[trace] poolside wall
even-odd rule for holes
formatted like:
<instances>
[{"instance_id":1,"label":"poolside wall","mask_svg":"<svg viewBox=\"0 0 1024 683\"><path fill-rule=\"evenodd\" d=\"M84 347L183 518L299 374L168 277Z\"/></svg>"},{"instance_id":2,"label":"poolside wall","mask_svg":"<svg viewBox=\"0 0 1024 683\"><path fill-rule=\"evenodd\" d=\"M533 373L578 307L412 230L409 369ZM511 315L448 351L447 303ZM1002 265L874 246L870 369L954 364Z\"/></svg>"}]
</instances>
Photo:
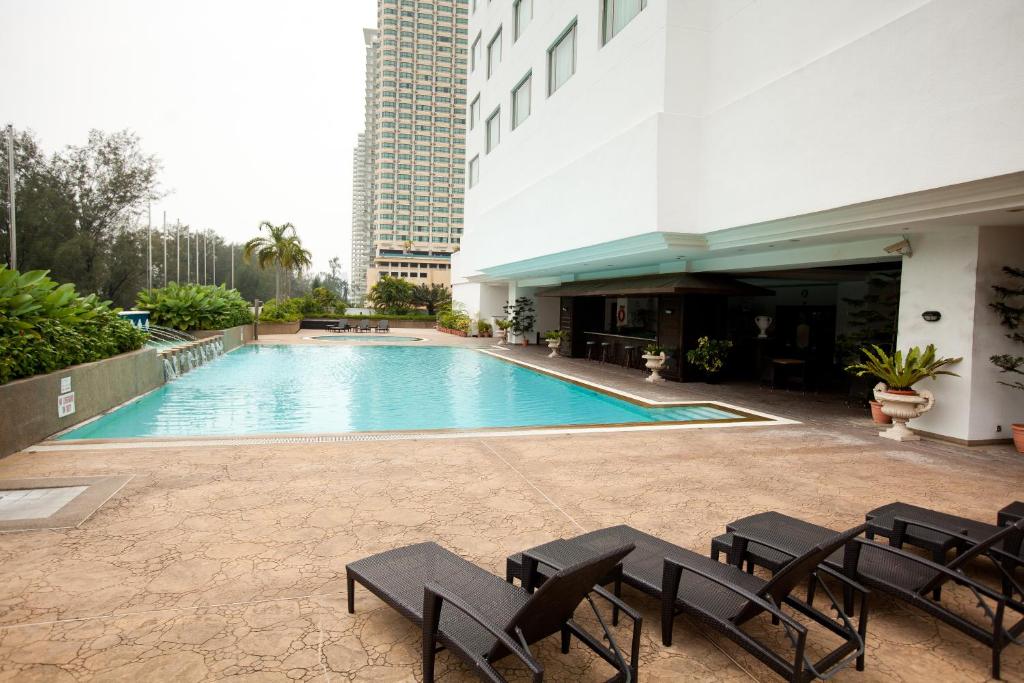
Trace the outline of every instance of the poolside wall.
<instances>
[{"instance_id":1,"label":"poolside wall","mask_svg":"<svg viewBox=\"0 0 1024 683\"><path fill-rule=\"evenodd\" d=\"M51 373L18 380L0 386L0 457L19 451L65 429L91 418L139 395L159 387L164 383L163 368L153 347L142 349L95 362L73 366ZM61 378L71 377L71 389L75 395L75 412L65 417L58 417L57 402L61 386Z\"/></svg>"},{"instance_id":2,"label":"poolside wall","mask_svg":"<svg viewBox=\"0 0 1024 683\"><path fill-rule=\"evenodd\" d=\"M252 324L247 324L221 330L198 330L191 333L198 339L208 338L216 335L223 334L224 352L228 352L251 341L252 339Z\"/></svg>"}]
</instances>

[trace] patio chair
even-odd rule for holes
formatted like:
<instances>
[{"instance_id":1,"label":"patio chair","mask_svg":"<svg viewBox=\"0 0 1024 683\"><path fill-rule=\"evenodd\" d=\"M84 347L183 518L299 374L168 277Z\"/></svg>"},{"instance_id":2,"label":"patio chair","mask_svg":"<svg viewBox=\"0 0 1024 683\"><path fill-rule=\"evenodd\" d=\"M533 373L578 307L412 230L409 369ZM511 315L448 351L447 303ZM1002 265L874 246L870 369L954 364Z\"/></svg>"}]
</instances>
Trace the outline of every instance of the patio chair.
<instances>
[{"instance_id":1,"label":"patio chair","mask_svg":"<svg viewBox=\"0 0 1024 683\"><path fill-rule=\"evenodd\" d=\"M860 617L856 625L827 589L837 616L833 618L791 595L793 589L820 571L819 564L828 556L843 547L864 530L863 525L840 534L832 533L827 542L816 545L769 580L745 572L736 566L719 562L628 526L619 525L545 545L508 558L506 565L506 581L516 578L528 583L534 555L544 561L581 546L595 551L631 542L636 548L622 561L621 582L662 600L662 638L665 645L671 645L675 618L682 611L696 616L701 624L718 630L763 662L786 680L799 681L830 677L854 661L858 670L864 668L864 642L867 624L869 591L847 576L835 573L840 582L861 595ZM838 647L816 662L809 661L805 654L807 627L782 610L783 605L822 626L843 641ZM794 647L790 660L740 627L760 614L768 614ZM620 595L619 579L612 594Z\"/></svg>"},{"instance_id":2,"label":"patio chair","mask_svg":"<svg viewBox=\"0 0 1024 683\"><path fill-rule=\"evenodd\" d=\"M1010 643L1024 644L1020 637L1024 632L1024 589L1014 573L1021 565L1019 550L1024 528L1024 519L996 530L987 537L979 540L959 531L929 524L918 519L893 517L889 546L862 537L849 546L844 556L834 555L825 559L827 568L840 570L849 577L866 586L889 594L937 618L992 649L992 677L999 679L1001 651ZM758 519L759 515L732 523L730 559L737 566L744 561L766 567L777 566L783 571L787 565L787 559L799 554L813 536L810 529L817 529L819 534L834 533L829 529L774 513L766 513L782 519L772 530ZM923 530L953 538L960 552L948 562L937 562L901 549L910 527L918 534ZM941 600L941 587L950 583L965 587L972 592L982 613L989 624L982 626L951 604ZM1002 582L1002 590L998 591L966 575L964 569L968 562L986 557L994 564ZM1017 613L1021 616L1007 626L1007 610ZM714 540L721 544L723 536Z\"/></svg>"},{"instance_id":3,"label":"patio chair","mask_svg":"<svg viewBox=\"0 0 1024 683\"><path fill-rule=\"evenodd\" d=\"M347 330L351 328L351 327L347 319L341 319L333 325L329 324L325 326L327 330L333 332L342 332Z\"/></svg>"},{"instance_id":4,"label":"patio chair","mask_svg":"<svg viewBox=\"0 0 1024 683\"><path fill-rule=\"evenodd\" d=\"M355 328L357 332L370 332L370 325L369 320L365 319L359 320L359 322L356 328Z\"/></svg>"},{"instance_id":5,"label":"patio chair","mask_svg":"<svg viewBox=\"0 0 1024 683\"><path fill-rule=\"evenodd\" d=\"M389 320L382 320L377 323L376 330L378 332L389 332Z\"/></svg>"},{"instance_id":6,"label":"patio chair","mask_svg":"<svg viewBox=\"0 0 1024 683\"><path fill-rule=\"evenodd\" d=\"M543 681L543 669L530 650L529 645L556 633L561 633L562 652L566 654L573 635L618 671L609 681L631 681L632 674L589 594L596 592L614 605L622 602L594 584L610 573L634 547L628 544L603 552L589 553L586 558L553 574L535 594L514 586L430 541L377 554L346 565L348 612L354 612L354 582L358 582L423 630L423 680L433 681L436 652L446 648L475 668L482 681L505 681L492 664L512 654L530 670L533 681ZM590 604L607 640L607 647L573 620L573 612L585 600Z\"/></svg>"}]
</instances>

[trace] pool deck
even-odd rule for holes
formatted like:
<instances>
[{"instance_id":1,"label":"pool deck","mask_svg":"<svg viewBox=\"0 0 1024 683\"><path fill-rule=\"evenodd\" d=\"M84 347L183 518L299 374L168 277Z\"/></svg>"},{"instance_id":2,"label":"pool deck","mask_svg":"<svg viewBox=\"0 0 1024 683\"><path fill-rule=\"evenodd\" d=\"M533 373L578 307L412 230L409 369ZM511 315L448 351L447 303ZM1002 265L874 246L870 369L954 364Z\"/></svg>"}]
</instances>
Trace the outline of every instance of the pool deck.
<instances>
[{"instance_id":1,"label":"pool deck","mask_svg":"<svg viewBox=\"0 0 1024 683\"><path fill-rule=\"evenodd\" d=\"M870 509L897 499L993 522L997 508L1024 496L1024 459L1007 446L968 448L932 441L902 444L879 439L866 414L836 398L748 386L644 383L642 373L570 359L546 359L542 348L501 351L517 359L657 400L720 400L798 420L799 424L760 427L428 440L206 445L185 442L160 449L126 447L25 451L0 460L0 480L127 475L131 480L77 528L0 533L0 681L407 681L419 678L420 633L358 586L355 616L344 608L344 565L370 553L431 539L502 576L505 556L537 543L623 522L704 553L728 521L760 511L776 510L839 529L853 526ZM984 646L884 596L874 597L866 671L839 673L838 681L988 681L990 656ZM678 621L674 646L661 646L657 603L627 589L624 597L644 612L641 681L778 681L763 665L722 637L702 635L686 618ZM548 681L599 681L610 676L610 668L576 645L563 657L555 637L536 647ZM1010 645L1003 657L1003 680L1024 682L1024 647ZM427 343L490 347L490 340L462 339L426 330L393 330L396 334L428 337ZM451 655L440 654L439 681L476 680ZM300 335L265 336L260 343L307 343ZM971 596L952 591L953 598L969 610ZM523 679L522 670L510 667L510 678Z\"/></svg>"}]
</instances>

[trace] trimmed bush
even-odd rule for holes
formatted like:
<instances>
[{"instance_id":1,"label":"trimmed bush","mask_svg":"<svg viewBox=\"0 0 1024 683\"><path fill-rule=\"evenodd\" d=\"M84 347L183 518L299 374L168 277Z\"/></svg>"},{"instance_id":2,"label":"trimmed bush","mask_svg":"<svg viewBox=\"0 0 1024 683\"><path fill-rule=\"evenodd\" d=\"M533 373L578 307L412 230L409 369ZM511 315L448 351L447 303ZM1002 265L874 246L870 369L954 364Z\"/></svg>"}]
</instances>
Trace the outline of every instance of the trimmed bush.
<instances>
[{"instance_id":1,"label":"trimmed bush","mask_svg":"<svg viewBox=\"0 0 1024 683\"><path fill-rule=\"evenodd\" d=\"M94 295L79 297L71 283L60 285L47 277L48 271L32 271L22 274L0 265L0 384L19 378L56 371L68 366L95 361L142 347L147 335L116 314L122 309L110 308L110 301L101 301Z\"/></svg>"},{"instance_id":2,"label":"trimmed bush","mask_svg":"<svg viewBox=\"0 0 1024 683\"><path fill-rule=\"evenodd\" d=\"M224 286L172 283L163 288L140 291L137 296L137 308L150 312L150 322L183 331L224 329L252 322L252 316L247 303L236 289L229 289Z\"/></svg>"},{"instance_id":3,"label":"trimmed bush","mask_svg":"<svg viewBox=\"0 0 1024 683\"><path fill-rule=\"evenodd\" d=\"M437 316L437 320L438 326L443 328L460 331L468 334L470 329L471 320L468 314L460 311L449 310L440 311Z\"/></svg>"}]
</instances>

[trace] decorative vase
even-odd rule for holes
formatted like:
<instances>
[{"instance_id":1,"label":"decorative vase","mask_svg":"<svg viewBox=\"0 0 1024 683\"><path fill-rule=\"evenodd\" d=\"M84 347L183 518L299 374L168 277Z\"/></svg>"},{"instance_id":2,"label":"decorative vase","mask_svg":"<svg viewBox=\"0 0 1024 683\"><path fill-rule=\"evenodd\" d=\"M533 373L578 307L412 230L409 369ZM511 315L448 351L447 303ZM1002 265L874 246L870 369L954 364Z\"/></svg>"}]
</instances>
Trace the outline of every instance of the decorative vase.
<instances>
[{"instance_id":1,"label":"decorative vase","mask_svg":"<svg viewBox=\"0 0 1024 683\"><path fill-rule=\"evenodd\" d=\"M918 436L906 426L907 421L918 417L931 410L934 404L934 396L929 390L916 391L912 390L887 390L885 383L879 383L874 389L875 398L882 403L882 413L892 418L893 426L887 430L880 432L879 436L897 441L910 441L921 440Z\"/></svg>"},{"instance_id":2,"label":"decorative vase","mask_svg":"<svg viewBox=\"0 0 1024 683\"><path fill-rule=\"evenodd\" d=\"M891 424L893 420L882 412L882 403L876 400L869 401L873 423L880 424Z\"/></svg>"},{"instance_id":3,"label":"decorative vase","mask_svg":"<svg viewBox=\"0 0 1024 683\"><path fill-rule=\"evenodd\" d=\"M666 380L660 374L660 370L664 367L666 360L666 356L663 351L658 355L645 354L641 357L646 361L646 367L651 371L651 375L646 378L646 382L657 383L661 383Z\"/></svg>"},{"instance_id":4,"label":"decorative vase","mask_svg":"<svg viewBox=\"0 0 1024 683\"><path fill-rule=\"evenodd\" d=\"M1013 442L1018 452L1024 454L1024 423L1015 423L1011 425L1013 438Z\"/></svg>"},{"instance_id":5,"label":"decorative vase","mask_svg":"<svg viewBox=\"0 0 1024 683\"><path fill-rule=\"evenodd\" d=\"M561 340L559 339L550 339L546 342L550 351L547 357L552 358L557 357L558 353L557 352L560 346Z\"/></svg>"},{"instance_id":6,"label":"decorative vase","mask_svg":"<svg viewBox=\"0 0 1024 683\"><path fill-rule=\"evenodd\" d=\"M506 343L507 337L507 330L498 330L498 338L497 345L502 346Z\"/></svg>"},{"instance_id":7,"label":"decorative vase","mask_svg":"<svg viewBox=\"0 0 1024 683\"><path fill-rule=\"evenodd\" d=\"M773 318L769 316L762 315L754 317L754 321L759 329L758 339L767 339L767 330L773 322Z\"/></svg>"}]
</instances>

